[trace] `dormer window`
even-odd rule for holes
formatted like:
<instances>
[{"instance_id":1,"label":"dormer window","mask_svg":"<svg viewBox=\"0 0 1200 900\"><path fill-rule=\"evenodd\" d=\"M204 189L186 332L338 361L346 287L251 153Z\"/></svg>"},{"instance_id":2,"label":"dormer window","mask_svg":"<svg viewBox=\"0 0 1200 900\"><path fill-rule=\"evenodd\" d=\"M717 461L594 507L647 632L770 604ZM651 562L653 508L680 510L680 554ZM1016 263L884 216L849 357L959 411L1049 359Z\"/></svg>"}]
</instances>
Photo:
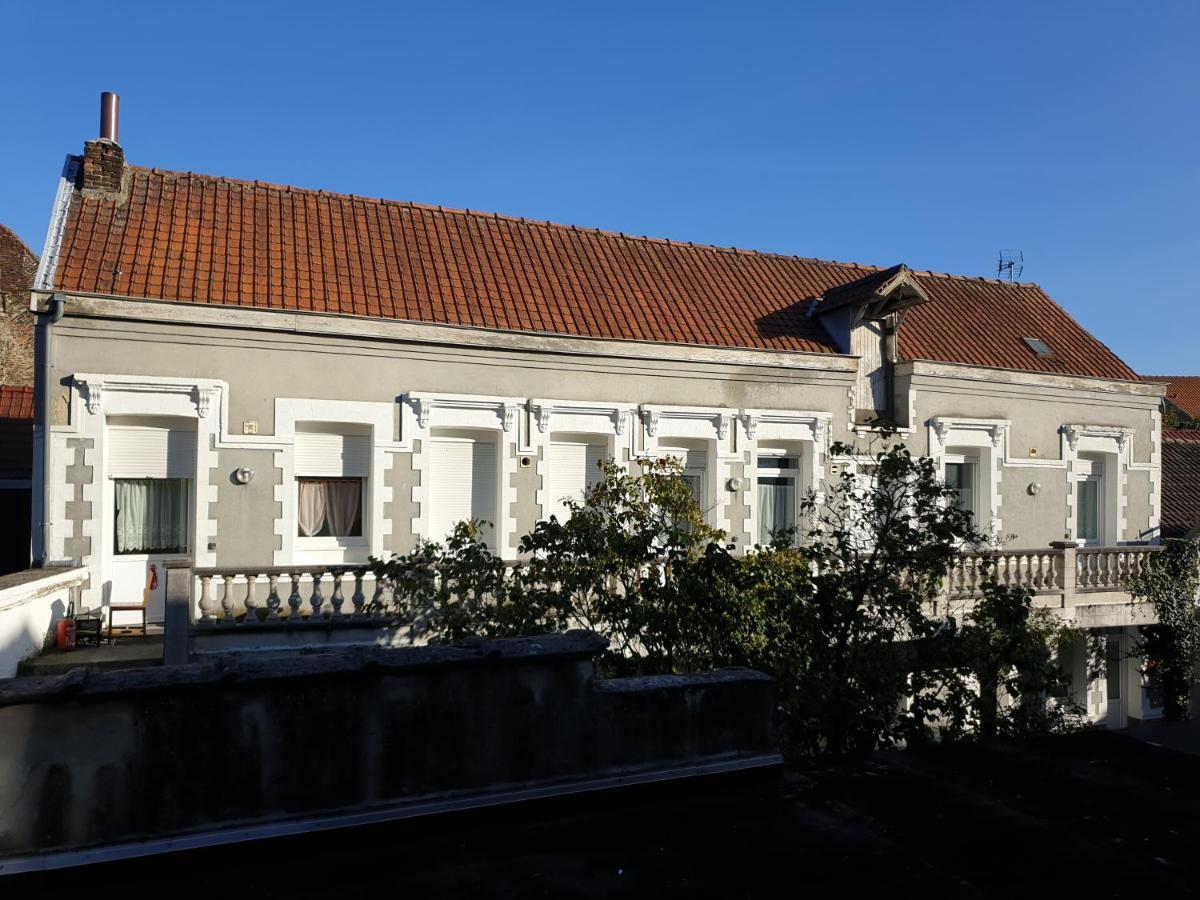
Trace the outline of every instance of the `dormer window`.
<instances>
[{"instance_id":1,"label":"dormer window","mask_svg":"<svg viewBox=\"0 0 1200 900\"><path fill-rule=\"evenodd\" d=\"M843 351L859 358L858 376L855 388L855 422L861 424L884 420L897 424L894 367L899 358L899 330L908 309L929 300L911 269L902 264L888 269L873 272L858 280L827 290L809 313L821 319L822 324Z\"/></svg>"}]
</instances>

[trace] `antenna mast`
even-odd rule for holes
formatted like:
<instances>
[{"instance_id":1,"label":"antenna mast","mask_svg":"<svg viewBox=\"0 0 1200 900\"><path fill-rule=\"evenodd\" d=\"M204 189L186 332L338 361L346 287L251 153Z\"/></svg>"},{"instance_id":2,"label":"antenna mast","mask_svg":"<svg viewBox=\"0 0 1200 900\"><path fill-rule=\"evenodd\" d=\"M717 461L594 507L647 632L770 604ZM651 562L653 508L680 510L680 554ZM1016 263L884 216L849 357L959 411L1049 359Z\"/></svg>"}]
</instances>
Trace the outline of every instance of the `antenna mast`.
<instances>
[{"instance_id":1,"label":"antenna mast","mask_svg":"<svg viewBox=\"0 0 1200 900\"><path fill-rule=\"evenodd\" d=\"M1011 283L1019 279L1023 272L1024 263L1023 252L1019 250L1006 251L1000 250L997 266L997 278L1002 280L1006 278Z\"/></svg>"}]
</instances>

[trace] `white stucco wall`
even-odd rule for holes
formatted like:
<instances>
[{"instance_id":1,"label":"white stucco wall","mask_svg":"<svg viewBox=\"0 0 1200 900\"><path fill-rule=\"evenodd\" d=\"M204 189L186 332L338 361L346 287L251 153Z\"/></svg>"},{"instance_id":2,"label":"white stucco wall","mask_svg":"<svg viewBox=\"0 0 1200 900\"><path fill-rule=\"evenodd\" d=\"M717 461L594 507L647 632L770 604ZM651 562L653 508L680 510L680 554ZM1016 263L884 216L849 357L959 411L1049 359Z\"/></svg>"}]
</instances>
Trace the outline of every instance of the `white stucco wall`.
<instances>
[{"instance_id":1,"label":"white stucco wall","mask_svg":"<svg viewBox=\"0 0 1200 900\"><path fill-rule=\"evenodd\" d=\"M87 570L83 568L37 570L0 578L0 678L10 678L14 676L21 661L40 652L55 633L58 621L62 619L70 602L72 590L83 584L87 578Z\"/></svg>"}]
</instances>

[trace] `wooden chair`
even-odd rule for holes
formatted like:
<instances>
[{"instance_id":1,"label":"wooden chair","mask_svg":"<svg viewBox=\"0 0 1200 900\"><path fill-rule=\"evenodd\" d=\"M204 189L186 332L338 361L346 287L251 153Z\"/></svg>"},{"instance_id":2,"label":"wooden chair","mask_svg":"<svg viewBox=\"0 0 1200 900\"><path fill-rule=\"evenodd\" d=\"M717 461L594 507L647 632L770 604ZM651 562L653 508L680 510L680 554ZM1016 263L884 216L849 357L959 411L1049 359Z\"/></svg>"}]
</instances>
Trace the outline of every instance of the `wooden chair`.
<instances>
[{"instance_id":1,"label":"wooden chair","mask_svg":"<svg viewBox=\"0 0 1200 900\"><path fill-rule=\"evenodd\" d=\"M141 636L147 636L147 622L146 617L149 598L152 591L157 588L158 582L157 569L155 564L151 564L140 604L120 603L110 603L108 614L108 642L112 643L114 626L113 621L115 612L139 612L141 619L140 626L130 625L121 627L123 631L127 629L131 630L140 628Z\"/></svg>"}]
</instances>

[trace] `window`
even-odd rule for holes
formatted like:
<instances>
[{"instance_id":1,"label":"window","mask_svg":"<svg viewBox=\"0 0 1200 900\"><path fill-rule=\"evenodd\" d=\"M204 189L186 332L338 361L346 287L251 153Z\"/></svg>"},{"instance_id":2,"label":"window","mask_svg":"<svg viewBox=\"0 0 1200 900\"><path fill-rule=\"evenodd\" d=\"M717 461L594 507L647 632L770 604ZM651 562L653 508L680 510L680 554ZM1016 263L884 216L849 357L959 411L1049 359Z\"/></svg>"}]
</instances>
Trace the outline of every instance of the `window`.
<instances>
[{"instance_id":1,"label":"window","mask_svg":"<svg viewBox=\"0 0 1200 900\"><path fill-rule=\"evenodd\" d=\"M115 512L114 549L116 554L185 553L188 548L188 480L180 478L149 478L127 479L114 479Z\"/></svg>"},{"instance_id":2,"label":"window","mask_svg":"<svg viewBox=\"0 0 1200 900\"><path fill-rule=\"evenodd\" d=\"M1104 525L1104 502L1103 463L1099 458L1081 457L1076 462L1077 489L1076 506L1076 538L1088 544L1099 544L1103 541Z\"/></svg>"},{"instance_id":3,"label":"window","mask_svg":"<svg viewBox=\"0 0 1200 900\"><path fill-rule=\"evenodd\" d=\"M955 492L956 504L959 509L971 513L976 520L979 516L977 504L978 460L964 456L947 455L945 462L945 485Z\"/></svg>"},{"instance_id":4,"label":"window","mask_svg":"<svg viewBox=\"0 0 1200 900\"><path fill-rule=\"evenodd\" d=\"M556 440L551 443L549 450L549 514L557 517L560 522L565 522L571 513L563 501L566 497L582 503L590 490L604 478L600 463L609 455L605 444L580 441Z\"/></svg>"},{"instance_id":5,"label":"window","mask_svg":"<svg viewBox=\"0 0 1200 900\"><path fill-rule=\"evenodd\" d=\"M313 478L303 477L297 479L298 491L298 537L362 537L363 478Z\"/></svg>"},{"instance_id":6,"label":"window","mask_svg":"<svg viewBox=\"0 0 1200 900\"><path fill-rule=\"evenodd\" d=\"M365 541L365 523L367 519L371 440L369 434L353 433L354 425L311 423L297 426L295 449L296 534L305 549L333 549Z\"/></svg>"},{"instance_id":7,"label":"window","mask_svg":"<svg viewBox=\"0 0 1200 900\"><path fill-rule=\"evenodd\" d=\"M1034 352L1039 357L1048 357L1053 356L1053 352L1045 342L1038 338L1026 337L1023 340L1030 350Z\"/></svg>"},{"instance_id":8,"label":"window","mask_svg":"<svg viewBox=\"0 0 1200 900\"><path fill-rule=\"evenodd\" d=\"M776 535L796 527L799 460L793 456L775 455L759 456L757 466L758 512L758 544L767 546Z\"/></svg>"},{"instance_id":9,"label":"window","mask_svg":"<svg viewBox=\"0 0 1200 900\"><path fill-rule=\"evenodd\" d=\"M430 443L431 462L429 475L431 504L430 537L435 540L444 540L460 521L474 520L495 524L498 504L497 447L493 436L479 437L450 435L433 438ZM485 531L485 540L490 541L492 530L489 526Z\"/></svg>"},{"instance_id":10,"label":"window","mask_svg":"<svg viewBox=\"0 0 1200 900\"><path fill-rule=\"evenodd\" d=\"M664 455L674 456L682 462L683 466L682 479L688 486L702 512L706 513L708 508L707 499L707 451L700 449L660 448L660 452Z\"/></svg>"}]
</instances>

